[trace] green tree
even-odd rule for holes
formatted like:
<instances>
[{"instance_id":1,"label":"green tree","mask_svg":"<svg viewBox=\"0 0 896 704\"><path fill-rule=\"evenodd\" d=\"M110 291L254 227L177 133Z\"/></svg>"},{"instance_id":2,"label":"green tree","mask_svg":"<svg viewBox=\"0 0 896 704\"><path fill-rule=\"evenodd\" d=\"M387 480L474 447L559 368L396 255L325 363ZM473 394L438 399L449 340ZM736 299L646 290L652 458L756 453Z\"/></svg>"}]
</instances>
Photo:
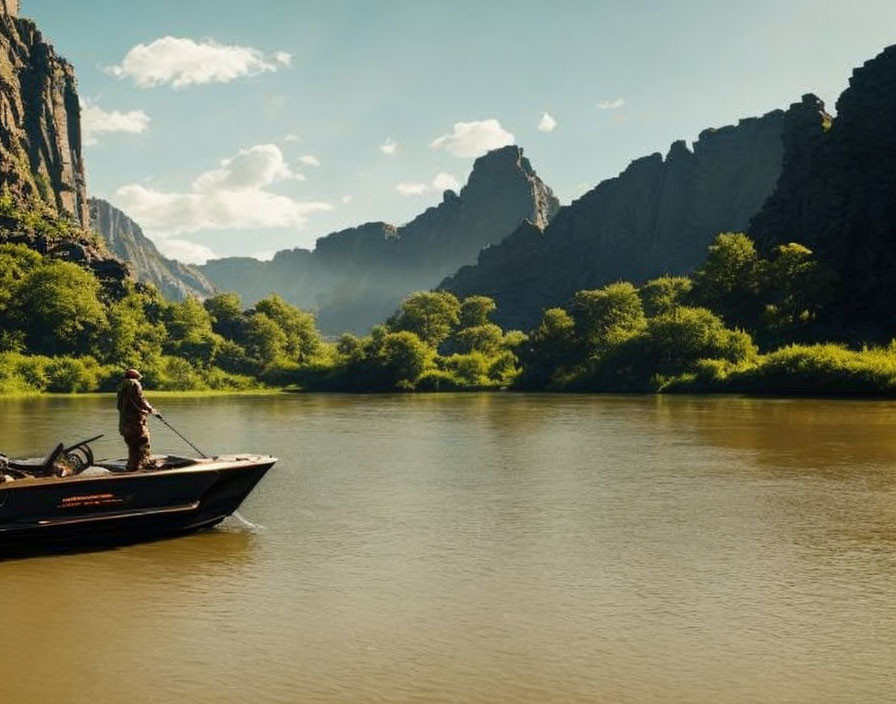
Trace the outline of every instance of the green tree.
<instances>
[{"instance_id":1,"label":"green tree","mask_svg":"<svg viewBox=\"0 0 896 704\"><path fill-rule=\"evenodd\" d=\"M584 349L586 355L603 352L643 330L646 320L642 304L636 288L629 282L618 282L596 290L581 290L573 296L570 308L570 312L574 321L576 334Z\"/></svg>"},{"instance_id":2,"label":"green tree","mask_svg":"<svg viewBox=\"0 0 896 704\"><path fill-rule=\"evenodd\" d=\"M766 303L764 318L767 327L779 339L791 339L814 320L818 313L832 298L834 282L834 271L816 261L811 250L797 243L789 243L775 248L773 257L766 267L763 296Z\"/></svg>"},{"instance_id":3,"label":"green tree","mask_svg":"<svg viewBox=\"0 0 896 704\"><path fill-rule=\"evenodd\" d=\"M99 299L100 285L97 279L90 273L73 263L57 261L48 261L27 273L23 279L13 315L26 334L28 350L49 355L89 352L94 349L101 333L108 327L104 309Z\"/></svg>"},{"instance_id":4,"label":"green tree","mask_svg":"<svg viewBox=\"0 0 896 704\"><path fill-rule=\"evenodd\" d=\"M451 373L455 378L460 380L464 386L478 388L494 385L492 380L489 376L491 361L489 357L481 352L474 351L466 354L455 354L443 359L442 363L445 369Z\"/></svg>"},{"instance_id":5,"label":"green tree","mask_svg":"<svg viewBox=\"0 0 896 704\"><path fill-rule=\"evenodd\" d=\"M22 282L27 274L42 265L43 259L40 254L29 249L23 245L0 244L0 317L9 309L10 302L18 296Z\"/></svg>"},{"instance_id":6,"label":"green tree","mask_svg":"<svg viewBox=\"0 0 896 704\"><path fill-rule=\"evenodd\" d=\"M467 354L471 352L480 352L486 355L495 355L502 346L504 336L500 327L492 323L487 323L482 325L467 327L457 331L452 338L452 351L462 354Z\"/></svg>"},{"instance_id":7,"label":"green tree","mask_svg":"<svg viewBox=\"0 0 896 704\"><path fill-rule=\"evenodd\" d=\"M243 311L239 295L235 293L221 293L204 300L203 305L211 319L213 331L227 339L245 345L248 320Z\"/></svg>"},{"instance_id":8,"label":"green tree","mask_svg":"<svg viewBox=\"0 0 896 704\"><path fill-rule=\"evenodd\" d=\"M461 306L457 298L451 293L440 291L436 292L419 292L411 294L402 304L398 310L386 323L391 332L407 331L415 334L428 345L435 348L450 335L459 322Z\"/></svg>"},{"instance_id":9,"label":"green tree","mask_svg":"<svg viewBox=\"0 0 896 704\"><path fill-rule=\"evenodd\" d=\"M520 385L526 388L543 388L551 384L557 372L569 366L581 358L575 335L575 324L571 316L562 308L552 308L545 311L539 324L531 333L519 349L523 370L519 380Z\"/></svg>"},{"instance_id":10,"label":"green tree","mask_svg":"<svg viewBox=\"0 0 896 704\"><path fill-rule=\"evenodd\" d=\"M708 248L705 263L694 272L694 301L718 313L729 323L755 329L758 323L762 307L758 295L763 275L763 262L757 254L753 241L742 233L721 233Z\"/></svg>"},{"instance_id":11,"label":"green tree","mask_svg":"<svg viewBox=\"0 0 896 704\"><path fill-rule=\"evenodd\" d=\"M207 366L212 364L223 341L222 337L213 332L211 316L204 306L195 298L189 297L183 301L171 304L167 310L166 324L169 336L166 350L173 354Z\"/></svg>"},{"instance_id":12,"label":"green tree","mask_svg":"<svg viewBox=\"0 0 896 704\"><path fill-rule=\"evenodd\" d=\"M755 356L758 351L747 332L726 328L722 320L710 311L702 308L680 307L674 312L658 316L649 320L641 345L646 355L642 362L645 373L679 373L692 369L700 359L719 359L734 363L743 362Z\"/></svg>"},{"instance_id":13,"label":"green tree","mask_svg":"<svg viewBox=\"0 0 896 704\"><path fill-rule=\"evenodd\" d=\"M376 344L371 344L369 348L370 361L374 371L375 387L384 388L412 388L415 382L431 363L434 356L434 351L414 333L406 331L388 333L381 337Z\"/></svg>"},{"instance_id":14,"label":"green tree","mask_svg":"<svg viewBox=\"0 0 896 704\"><path fill-rule=\"evenodd\" d=\"M108 332L104 344L99 351L101 359L122 367L142 367L161 356L164 344L168 336L167 330L161 322L153 323L146 316L145 306L150 299L147 295L132 288L124 297L110 305L107 312Z\"/></svg>"},{"instance_id":15,"label":"green tree","mask_svg":"<svg viewBox=\"0 0 896 704\"><path fill-rule=\"evenodd\" d=\"M642 285L639 292L641 297L645 313L649 317L655 316L672 312L680 306L686 305L693 286L691 279L681 276L663 276L649 281Z\"/></svg>"},{"instance_id":16,"label":"green tree","mask_svg":"<svg viewBox=\"0 0 896 704\"><path fill-rule=\"evenodd\" d=\"M300 364L307 363L320 350L321 344L320 336L316 328L313 315L289 304L277 295L273 295L258 302L255 307L255 312L266 316L276 323L285 336L284 353L291 360Z\"/></svg>"},{"instance_id":17,"label":"green tree","mask_svg":"<svg viewBox=\"0 0 896 704\"><path fill-rule=\"evenodd\" d=\"M285 357L288 340L286 335L277 323L265 314L256 312L249 316L247 332L249 339L246 349L247 353L262 367L269 365Z\"/></svg>"},{"instance_id":18,"label":"green tree","mask_svg":"<svg viewBox=\"0 0 896 704\"><path fill-rule=\"evenodd\" d=\"M461 329L483 326L489 323L489 317L496 308L496 303L491 297L477 295L465 298L461 303L459 322Z\"/></svg>"}]
</instances>

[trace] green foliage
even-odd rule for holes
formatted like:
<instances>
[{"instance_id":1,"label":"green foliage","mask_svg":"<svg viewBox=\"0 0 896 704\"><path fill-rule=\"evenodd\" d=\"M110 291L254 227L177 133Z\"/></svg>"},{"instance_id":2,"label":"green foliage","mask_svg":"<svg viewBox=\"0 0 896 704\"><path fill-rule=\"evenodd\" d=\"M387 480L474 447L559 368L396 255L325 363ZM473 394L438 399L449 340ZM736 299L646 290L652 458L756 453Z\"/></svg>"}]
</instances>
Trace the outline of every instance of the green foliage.
<instances>
[{"instance_id":1,"label":"green foliage","mask_svg":"<svg viewBox=\"0 0 896 704\"><path fill-rule=\"evenodd\" d=\"M652 318L648 323L643 339L643 352L646 356L646 365L654 371L661 373L676 373L693 368L697 361L704 359L718 359L736 363L754 357L757 351L749 335L745 332L726 328L721 319L707 309L682 307L673 312Z\"/></svg>"},{"instance_id":2,"label":"green foliage","mask_svg":"<svg viewBox=\"0 0 896 704\"><path fill-rule=\"evenodd\" d=\"M468 327L460 330L453 336L454 342L453 348L459 353L464 354L472 352L480 352L488 355L492 355L498 352L502 345L504 336L501 328L492 322L472 327Z\"/></svg>"},{"instance_id":3,"label":"green foliage","mask_svg":"<svg viewBox=\"0 0 896 704\"><path fill-rule=\"evenodd\" d=\"M775 340L792 339L815 320L818 313L832 299L835 277L831 269L819 263L808 248L796 243L776 247L773 257L766 267L762 290L763 298L766 302L763 318L764 325Z\"/></svg>"},{"instance_id":4,"label":"green foliage","mask_svg":"<svg viewBox=\"0 0 896 704\"><path fill-rule=\"evenodd\" d=\"M273 295L255 304L256 314L265 315L277 326L284 335L283 352L288 358L301 364L310 361L320 349L321 343L313 315L288 304L280 296Z\"/></svg>"},{"instance_id":5,"label":"green foliage","mask_svg":"<svg viewBox=\"0 0 896 704\"><path fill-rule=\"evenodd\" d=\"M686 277L678 276L665 276L648 281L642 285L639 291L645 314L649 317L671 313L680 306L687 305L693 286L692 280Z\"/></svg>"},{"instance_id":6,"label":"green foliage","mask_svg":"<svg viewBox=\"0 0 896 704\"><path fill-rule=\"evenodd\" d=\"M575 323L570 315L562 308L552 308L545 311L538 327L534 329L520 349L520 355L523 368L519 383L522 388L539 389L551 386L557 374L580 357L580 351L576 343Z\"/></svg>"},{"instance_id":7,"label":"green foliage","mask_svg":"<svg viewBox=\"0 0 896 704\"><path fill-rule=\"evenodd\" d=\"M205 300L203 304L211 319L213 331L227 339L239 344L245 344L247 337L247 328L248 320L242 309L240 298L236 293L222 293Z\"/></svg>"},{"instance_id":8,"label":"green foliage","mask_svg":"<svg viewBox=\"0 0 896 704\"><path fill-rule=\"evenodd\" d=\"M586 355L598 354L605 350L617 345L641 331L646 326L646 319L641 301L636 288L628 282L618 282L600 289L580 291L573 296L570 307L570 312L574 321L576 335Z\"/></svg>"},{"instance_id":9,"label":"green foliage","mask_svg":"<svg viewBox=\"0 0 896 704\"><path fill-rule=\"evenodd\" d=\"M255 312L249 316L247 328L247 341L246 348L248 355L256 361L261 369L274 363L279 359L285 356L288 340L287 334L278 326L276 322L264 313Z\"/></svg>"},{"instance_id":10,"label":"green foliage","mask_svg":"<svg viewBox=\"0 0 896 704\"><path fill-rule=\"evenodd\" d=\"M489 376L490 358L481 352L474 351L467 354L455 354L443 359L441 363L444 369L466 386L476 388L484 388L497 385Z\"/></svg>"},{"instance_id":11,"label":"green foliage","mask_svg":"<svg viewBox=\"0 0 896 704\"><path fill-rule=\"evenodd\" d=\"M746 369L732 376L729 384L735 388L761 393L838 394L879 393L888 394L896 393L896 348L893 344L888 348L866 348L856 351L837 344L821 344L817 345L789 345L763 357L754 367Z\"/></svg>"},{"instance_id":12,"label":"green foliage","mask_svg":"<svg viewBox=\"0 0 896 704\"><path fill-rule=\"evenodd\" d=\"M648 391L737 391L805 393L896 393L896 345L856 350L833 344L795 345L819 333L818 321L837 295L838 281L810 250L796 243L779 246L764 259L745 235L724 232L708 249L706 262L691 277L665 276L646 282L639 290L626 281L576 293L566 308L549 308L531 332L505 331L488 319L496 309L493 299L475 295L460 301L448 292L421 292L410 295L386 324L374 327L366 338L345 334L333 343L322 340L312 315L273 295L246 311L235 294L219 294L205 301L167 302L154 287L126 284L124 293L108 294L90 272L74 264L50 259L22 246L0 245L0 393L85 392L114 389L125 366L141 368L147 388L159 390L242 390L265 385L294 388L363 391L437 391L505 388ZM0 216L8 211L35 225L55 222L41 211L21 214L6 193L0 195ZM764 349L786 345L760 355L754 337Z\"/></svg>"},{"instance_id":13,"label":"green foliage","mask_svg":"<svg viewBox=\"0 0 896 704\"><path fill-rule=\"evenodd\" d=\"M435 348L450 335L459 322L460 318L461 304L453 294L446 292L418 292L410 295L402 304L399 309L387 322L388 329L394 332L407 331L415 334L425 343Z\"/></svg>"},{"instance_id":14,"label":"green foliage","mask_svg":"<svg viewBox=\"0 0 896 704\"><path fill-rule=\"evenodd\" d=\"M193 299L170 304L152 287L126 284L124 294L109 296L91 272L71 263L46 258L24 246L0 244L0 393L97 391L113 389L125 367L140 367L149 387L166 390L244 389L291 378L306 364L333 363L334 348L321 342L311 316L273 297L258 304L263 312L242 312L236 296L219 295L204 305ZM9 203L0 196L0 209L13 206Z\"/></svg>"},{"instance_id":15,"label":"green foliage","mask_svg":"<svg viewBox=\"0 0 896 704\"><path fill-rule=\"evenodd\" d=\"M496 309L496 303L492 298L484 296L469 296L461 302L460 315L460 328L470 328L483 326L489 323L489 317Z\"/></svg>"},{"instance_id":16,"label":"green foliage","mask_svg":"<svg viewBox=\"0 0 896 704\"><path fill-rule=\"evenodd\" d=\"M101 357L108 362L115 363L122 367L142 367L158 357L168 336L165 326L160 322L151 322L146 308L154 303L150 296L132 289L122 298L109 306L107 314L108 324L108 335L105 342L98 351Z\"/></svg>"},{"instance_id":17,"label":"green foliage","mask_svg":"<svg viewBox=\"0 0 896 704\"><path fill-rule=\"evenodd\" d=\"M750 328L755 327L762 307L757 296L763 276L763 262L760 258L751 239L742 233L721 233L708 248L706 260L693 274L693 296L697 304L713 310L727 322Z\"/></svg>"},{"instance_id":18,"label":"green foliage","mask_svg":"<svg viewBox=\"0 0 896 704\"><path fill-rule=\"evenodd\" d=\"M375 376L384 388L412 388L417 379L431 363L434 353L416 334L406 331L386 333L370 350L370 362Z\"/></svg>"},{"instance_id":19,"label":"green foliage","mask_svg":"<svg viewBox=\"0 0 896 704\"><path fill-rule=\"evenodd\" d=\"M101 365L91 356L77 357L64 356L52 357L14 353L1 353L0 358L0 393L46 392L63 393L86 392L102 390L117 370L107 365Z\"/></svg>"},{"instance_id":20,"label":"green foliage","mask_svg":"<svg viewBox=\"0 0 896 704\"><path fill-rule=\"evenodd\" d=\"M449 371L437 369L430 369L422 374L419 378L416 385L416 390L430 392L467 390L465 382Z\"/></svg>"},{"instance_id":21,"label":"green foliage","mask_svg":"<svg viewBox=\"0 0 896 704\"><path fill-rule=\"evenodd\" d=\"M72 263L51 260L25 274L18 291L17 300L10 303L10 316L25 333L28 349L40 353L76 353L94 349L100 335L106 329L108 322L104 308L99 299L100 285L96 278L83 269Z\"/></svg>"}]
</instances>

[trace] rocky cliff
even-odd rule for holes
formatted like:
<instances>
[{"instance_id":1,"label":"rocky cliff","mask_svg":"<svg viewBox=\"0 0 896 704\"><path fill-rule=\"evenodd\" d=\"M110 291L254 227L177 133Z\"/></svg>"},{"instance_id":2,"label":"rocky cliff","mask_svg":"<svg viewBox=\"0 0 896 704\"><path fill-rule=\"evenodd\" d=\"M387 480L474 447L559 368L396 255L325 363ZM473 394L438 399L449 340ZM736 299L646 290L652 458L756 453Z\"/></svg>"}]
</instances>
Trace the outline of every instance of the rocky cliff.
<instances>
[{"instance_id":1,"label":"rocky cliff","mask_svg":"<svg viewBox=\"0 0 896 704\"><path fill-rule=\"evenodd\" d=\"M313 251L299 249L280 252L268 263L238 257L213 261L198 269L220 289L237 291L249 305L273 291L302 307L317 309L320 328L329 334L349 330L363 331L388 317L405 295L415 290L433 288L444 277L464 264L472 263L482 247L498 242L526 219L545 227L560 205L551 191L538 177L521 148L509 145L477 159L467 183L459 192L445 191L442 202L400 227L376 221L319 238Z\"/></svg>"},{"instance_id":2,"label":"rocky cliff","mask_svg":"<svg viewBox=\"0 0 896 704\"><path fill-rule=\"evenodd\" d=\"M152 241L144 235L140 226L121 211L102 199L89 199L89 211L91 226L103 239L113 255L128 264L138 282L154 284L167 299L182 300L189 296L203 299L214 294L215 289L206 278L192 267L163 257Z\"/></svg>"},{"instance_id":3,"label":"rocky cliff","mask_svg":"<svg viewBox=\"0 0 896 704\"><path fill-rule=\"evenodd\" d=\"M55 54L54 48L45 42L33 22L3 11L0 15L0 183L0 188L11 194L15 202L24 206L41 206L57 214L71 218L82 227L88 226L86 187L81 151L80 110L74 68Z\"/></svg>"},{"instance_id":4,"label":"rocky cliff","mask_svg":"<svg viewBox=\"0 0 896 704\"><path fill-rule=\"evenodd\" d=\"M781 177L775 191L751 223L748 231L764 249L793 240L807 245L838 272L840 279L837 299L829 310L827 335L847 339L889 339L896 336L896 313L892 304L896 297L896 44L854 71L847 88L838 99L834 120L825 114L823 104L814 96L806 95L793 119L788 121L785 137L786 149Z\"/></svg>"},{"instance_id":5,"label":"rocky cliff","mask_svg":"<svg viewBox=\"0 0 896 704\"><path fill-rule=\"evenodd\" d=\"M526 222L499 244L483 250L475 266L466 266L442 282L441 287L462 296L481 293L496 298L499 307L494 319L507 327L528 328L538 321L544 308L564 303L574 292L622 279L638 282L666 273L683 275L703 260L707 245L720 231L743 230L771 192L780 173L783 153L782 134L787 115L778 109L759 118L742 119L737 125L704 130L690 150L684 141L673 142L665 158L658 153L635 160L621 175L604 181L570 205L561 209L546 228L539 222Z\"/></svg>"},{"instance_id":6,"label":"rocky cliff","mask_svg":"<svg viewBox=\"0 0 896 704\"><path fill-rule=\"evenodd\" d=\"M126 267L111 258L102 243L89 231L85 177L81 151L80 110L74 71L43 39L32 20L16 17L18 2L5 0L0 7L0 241L25 244L45 254L76 262L91 268L107 283L118 285L128 276Z\"/></svg>"}]
</instances>

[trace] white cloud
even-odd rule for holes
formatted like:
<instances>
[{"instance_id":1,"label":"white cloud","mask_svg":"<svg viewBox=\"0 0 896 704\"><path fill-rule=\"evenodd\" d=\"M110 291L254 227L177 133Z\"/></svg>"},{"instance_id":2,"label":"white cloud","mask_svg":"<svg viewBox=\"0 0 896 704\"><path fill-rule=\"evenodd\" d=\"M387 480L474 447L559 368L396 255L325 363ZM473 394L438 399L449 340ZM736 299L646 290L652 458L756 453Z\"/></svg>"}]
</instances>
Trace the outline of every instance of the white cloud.
<instances>
[{"instance_id":1,"label":"white cloud","mask_svg":"<svg viewBox=\"0 0 896 704\"><path fill-rule=\"evenodd\" d=\"M421 195L431 191L459 190L460 185L456 178L452 175L444 172L439 172L430 183L420 182L401 182L395 186L396 190L402 195L408 196L413 195Z\"/></svg>"},{"instance_id":2,"label":"white cloud","mask_svg":"<svg viewBox=\"0 0 896 704\"><path fill-rule=\"evenodd\" d=\"M312 155L305 155L299 158L299 160L302 164L316 167L320 166L320 162L317 158Z\"/></svg>"},{"instance_id":3,"label":"white cloud","mask_svg":"<svg viewBox=\"0 0 896 704\"><path fill-rule=\"evenodd\" d=\"M420 195L430 190L430 184L419 182L401 182L395 186L396 190L402 195Z\"/></svg>"},{"instance_id":4,"label":"white cloud","mask_svg":"<svg viewBox=\"0 0 896 704\"><path fill-rule=\"evenodd\" d=\"M451 190L459 191L460 185L456 178L452 175L444 172L439 172L432 181L432 188L440 191Z\"/></svg>"},{"instance_id":5,"label":"white cloud","mask_svg":"<svg viewBox=\"0 0 896 704\"><path fill-rule=\"evenodd\" d=\"M614 100L604 100L597 104L598 109L605 110L615 110L620 108L624 106L624 98L618 98Z\"/></svg>"},{"instance_id":6,"label":"white cloud","mask_svg":"<svg viewBox=\"0 0 896 704\"><path fill-rule=\"evenodd\" d=\"M452 133L440 136L431 142L430 147L434 149L443 149L456 157L477 157L491 150L514 143L514 135L505 130L496 118L487 120L468 122L458 122L454 124Z\"/></svg>"},{"instance_id":7,"label":"white cloud","mask_svg":"<svg viewBox=\"0 0 896 704\"><path fill-rule=\"evenodd\" d=\"M205 255L198 245L174 238L178 235L204 230L259 229L303 226L309 214L333 209L328 203L302 201L267 190L272 184L299 179L300 175L290 169L279 148L271 143L242 150L236 155L222 161L219 167L200 174L193 182L189 192L167 192L135 183L122 186L115 193L115 203L141 224L163 251L179 251L183 257L190 256L194 260Z\"/></svg>"},{"instance_id":8,"label":"white cloud","mask_svg":"<svg viewBox=\"0 0 896 704\"><path fill-rule=\"evenodd\" d=\"M216 258L214 251L207 246L179 239L156 240L157 247L163 255L171 259L190 264L204 264L210 259Z\"/></svg>"},{"instance_id":9,"label":"white cloud","mask_svg":"<svg viewBox=\"0 0 896 704\"><path fill-rule=\"evenodd\" d=\"M283 141L288 142L298 142L299 140L299 136L293 133L291 133L284 136Z\"/></svg>"},{"instance_id":10,"label":"white cloud","mask_svg":"<svg viewBox=\"0 0 896 704\"><path fill-rule=\"evenodd\" d=\"M379 148L382 153L388 156L391 156L395 154L397 150L397 143L391 139L387 139Z\"/></svg>"},{"instance_id":11,"label":"white cloud","mask_svg":"<svg viewBox=\"0 0 896 704\"><path fill-rule=\"evenodd\" d=\"M199 192L208 192L218 190L255 190L279 181L296 179L299 175L292 171L285 160L281 151L275 144L264 144L242 150L234 157L222 160L219 168L204 172L193 182L193 190Z\"/></svg>"},{"instance_id":12,"label":"white cloud","mask_svg":"<svg viewBox=\"0 0 896 704\"><path fill-rule=\"evenodd\" d=\"M83 141L85 145L97 144L99 136L103 134L120 132L136 134L142 133L148 129L151 119L143 110L133 110L128 112L112 111L106 111L89 101L83 101L81 105L81 122Z\"/></svg>"},{"instance_id":13,"label":"white cloud","mask_svg":"<svg viewBox=\"0 0 896 704\"><path fill-rule=\"evenodd\" d=\"M353 198L351 195L343 195L340 200L343 204L347 204L351 202Z\"/></svg>"},{"instance_id":14,"label":"white cloud","mask_svg":"<svg viewBox=\"0 0 896 704\"><path fill-rule=\"evenodd\" d=\"M220 44L212 40L196 41L192 39L166 36L147 44L139 44L128 51L120 63L107 69L109 73L120 78L130 78L140 87L151 87L163 84L170 84L176 88L209 83L225 83L244 76L252 76L267 72L272 72L289 65L292 56L286 52L278 51L270 57L251 47Z\"/></svg>"},{"instance_id":15,"label":"white cloud","mask_svg":"<svg viewBox=\"0 0 896 704\"><path fill-rule=\"evenodd\" d=\"M551 132L557 127L557 121L553 116L546 112L544 112L541 117L537 129L542 132Z\"/></svg>"}]
</instances>

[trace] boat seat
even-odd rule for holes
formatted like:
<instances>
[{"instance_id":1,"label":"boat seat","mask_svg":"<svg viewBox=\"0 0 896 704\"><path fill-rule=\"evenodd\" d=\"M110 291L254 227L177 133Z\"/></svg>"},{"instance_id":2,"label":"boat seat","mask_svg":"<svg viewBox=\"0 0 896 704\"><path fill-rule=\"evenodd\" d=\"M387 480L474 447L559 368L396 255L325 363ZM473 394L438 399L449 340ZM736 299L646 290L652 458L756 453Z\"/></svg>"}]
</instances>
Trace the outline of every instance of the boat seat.
<instances>
[{"instance_id":1,"label":"boat seat","mask_svg":"<svg viewBox=\"0 0 896 704\"><path fill-rule=\"evenodd\" d=\"M60 442L54 449L50 451L46 458L27 459L15 461L11 460L7 460L7 467L13 469L33 475L41 476L54 474L54 464L64 452L64 445Z\"/></svg>"}]
</instances>

